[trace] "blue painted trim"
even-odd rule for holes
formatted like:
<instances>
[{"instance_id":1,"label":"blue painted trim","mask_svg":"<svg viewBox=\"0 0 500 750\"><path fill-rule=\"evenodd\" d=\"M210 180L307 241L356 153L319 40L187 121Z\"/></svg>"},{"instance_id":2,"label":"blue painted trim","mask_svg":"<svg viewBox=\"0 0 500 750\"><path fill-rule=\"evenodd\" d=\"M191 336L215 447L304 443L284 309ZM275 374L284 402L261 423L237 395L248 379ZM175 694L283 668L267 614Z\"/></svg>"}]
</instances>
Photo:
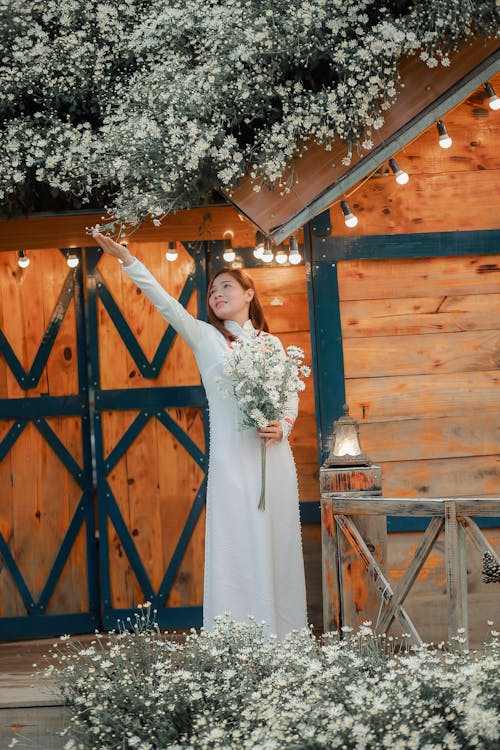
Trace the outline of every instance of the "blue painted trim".
<instances>
[{"instance_id":1,"label":"blue painted trim","mask_svg":"<svg viewBox=\"0 0 500 750\"><path fill-rule=\"evenodd\" d=\"M7 364L20 386L25 389L36 387L45 368L56 338L74 293L74 272L71 271L67 276L42 340L30 369L26 372L16 356L3 332L0 329L0 354L3 354Z\"/></svg>"},{"instance_id":2,"label":"blue painted trim","mask_svg":"<svg viewBox=\"0 0 500 750\"><path fill-rule=\"evenodd\" d=\"M206 493L207 477L205 476L198 491L179 539L157 594L153 599L153 605L159 608L164 606L166 598L172 586L179 567L189 542L206 500Z\"/></svg>"},{"instance_id":3,"label":"blue painted trim","mask_svg":"<svg viewBox=\"0 0 500 750\"><path fill-rule=\"evenodd\" d=\"M84 484L83 471L69 452L65 446L43 418L37 417L33 420L36 427L70 474L78 485L83 488Z\"/></svg>"},{"instance_id":4,"label":"blue painted trim","mask_svg":"<svg viewBox=\"0 0 500 750\"><path fill-rule=\"evenodd\" d=\"M432 517L419 517L413 518L409 517L389 516L387 519L387 530L389 533L419 531L424 531L427 527ZM495 528L500 527L500 518L482 517L475 517L473 519L480 528Z\"/></svg>"},{"instance_id":5,"label":"blue painted trim","mask_svg":"<svg viewBox=\"0 0 500 750\"><path fill-rule=\"evenodd\" d=\"M316 335L315 335L317 324L316 318L317 312L315 301L315 293L312 268L312 256L311 233L309 225L304 228L304 245L303 249L306 277L308 304L309 322L312 360L311 364L312 370L312 379L314 391L315 414L320 416L321 412L318 367L319 359ZM321 422L317 417L316 422L317 456L318 466L321 466L323 459Z\"/></svg>"},{"instance_id":6,"label":"blue painted trim","mask_svg":"<svg viewBox=\"0 0 500 750\"><path fill-rule=\"evenodd\" d=\"M11 575L15 585L19 592L28 611L34 611L36 606L34 601L23 577L13 557L12 556L8 546L1 533L0 535L0 555L3 559L5 564ZM3 626L4 618L0 618L0 631Z\"/></svg>"},{"instance_id":7,"label":"blue painted trim","mask_svg":"<svg viewBox=\"0 0 500 750\"><path fill-rule=\"evenodd\" d=\"M112 470L138 436L149 420L151 415L145 413L141 411L134 420L104 461L103 466L106 476Z\"/></svg>"},{"instance_id":8,"label":"blue painted trim","mask_svg":"<svg viewBox=\"0 0 500 750\"><path fill-rule=\"evenodd\" d=\"M326 250L327 239L314 237L309 229L311 240L311 269L313 302L316 313L314 335L316 342L318 379L319 421L320 426L319 439L321 453L320 466L329 454L328 439L333 431L333 421L343 414L342 408L346 400L345 389L344 363L337 267Z\"/></svg>"},{"instance_id":9,"label":"blue painted trim","mask_svg":"<svg viewBox=\"0 0 500 750\"><path fill-rule=\"evenodd\" d=\"M156 616L156 620L161 629L187 629L193 627L201 627L203 619L203 608L200 606L192 606L190 607L171 607L158 610ZM117 629L117 621L120 619L123 625L127 625L127 618L131 619L132 623L135 622L135 615L139 613L137 609L114 609L110 610L104 610L102 614L103 623L103 627L108 631Z\"/></svg>"},{"instance_id":10,"label":"blue painted trim","mask_svg":"<svg viewBox=\"0 0 500 750\"><path fill-rule=\"evenodd\" d=\"M104 497L106 490L106 472L104 468L104 452L101 417L100 413L94 413L93 423L94 427L95 456L96 464L97 498L98 528L99 530L99 571L100 589L102 605L105 609L111 607L111 591L109 561L108 526L107 505Z\"/></svg>"},{"instance_id":11,"label":"blue painted trim","mask_svg":"<svg viewBox=\"0 0 500 750\"><path fill-rule=\"evenodd\" d=\"M102 254L101 248L87 248L86 258L87 270L87 315L89 338L88 342L90 359L90 384L93 389L99 388L100 382L100 370L98 342L98 328L97 301L95 267Z\"/></svg>"},{"instance_id":12,"label":"blue painted trim","mask_svg":"<svg viewBox=\"0 0 500 750\"><path fill-rule=\"evenodd\" d=\"M310 523L313 524L317 524L321 522L321 507L319 499L318 501L301 501L299 504L300 516L300 520L302 524Z\"/></svg>"},{"instance_id":13,"label":"blue painted trim","mask_svg":"<svg viewBox=\"0 0 500 750\"><path fill-rule=\"evenodd\" d=\"M25 428L28 423L28 420L19 420L13 425L11 427L4 437L2 441L0 441L0 463L5 458Z\"/></svg>"},{"instance_id":14,"label":"blue painted trim","mask_svg":"<svg viewBox=\"0 0 500 750\"><path fill-rule=\"evenodd\" d=\"M314 237L318 237L329 236L331 231L332 225L330 211L329 207L321 213L315 216L309 223L310 229Z\"/></svg>"},{"instance_id":15,"label":"blue painted trim","mask_svg":"<svg viewBox=\"0 0 500 750\"><path fill-rule=\"evenodd\" d=\"M146 599L152 600L154 596L154 591L148 576L141 560L134 542L121 513L120 509L108 482L104 479L103 488L105 492L105 504L108 518L112 523L121 542L124 551L127 556L131 567ZM103 533L107 528L107 526L103 526ZM109 565L109 558L106 563Z\"/></svg>"},{"instance_id":16,"label":"blue painted trim","mask_svg":"<svg viewBox=\"0 0 500 750\"><path fill-rule=\"evenodd\" d=\"M410 258L429 257L444 257L460 255L484 255L500 253L500 230L480 230L476 231L423 233L413 234L354 236L332 237L327 238L322 244L322 251L326 254L329 261L364 259Z\"/></svg>"},{"instance_id":17,"label":"blue painted trim","mask_svg":"<svg viewBox=\"0 0 500 750\"><path fill-rule=\"evenodd\" d=\"M98 615L92 613L72 613L61 615L38 615L0 618L0 639L5 641L49 637L57 637L64 634L80 634L91 633L98 629L99 625ZM47 644L47 651L51 644Z\"/></svg>"},{"instance_id":18,"label":"blue painted trim","mask_svg":"<svg viewBox=\"0 0 500 750\"><path fill-rule=\"evenodd\" d=\"M48 604L66 563L81 527L85 517L85 499L89 500L83 496L75 510L74 514L60 547L55 560L46 581L38 601L36 607L40 614L44 612Z\"/></svg>"},{"instance_id":19,"label":"blue painted trim","mask_svg":"<svg viewBox=\"0 0 500 750\"><path fill-rule=\"evenodd\" d=\"M170 348L177 334L174 328L170 326L166 329L151 362L147 358L116 302L104 282L98 271L95 271L97 293L117 330L122 340L141 373L146 378L155 379L158 375ZM178 300L185 308L195 288L194 276L188 276Z\"/></svg>"},{"instance_id":20,"label":"blue painted trim","mask_svg":"<svg viewBox=\"0 0 500 750\"><path fill-rule=\"evenodd\" d=\"M203 386L198 386L159 387L149 388L137 388L122 390L96 390L95 395L95 404L98 411L113 410L144 410L148 409L156 411L163 408L193 406L204 407L208 404ZM145 412L146 417L150 414Z\"/></svg>"},{"instance_id":21,"label":"blue painted trim","mask_svg":"<svg viewBox=\"0 0 500 750\"><path fill-rule=\"evenodd\" d=\"M82 400L78 394L73 396L45 396L26 398L0 399L0 419L31 419L37 417L45 417L68 416L80 415L86 411L87 405L86 400Z\"/></svg>"},{"instance_id":22,"label":"blue painted trim","mask_svg":"<svg viewBox=\"0 0 500 750\"><path fill-rule=\"evenodd\" d=\"M206 470L207 466L207 458L192 439L187 434L168 414L163 411L159 411L156 415L158 420L176 439L185 449L197 463L202 468Z\"/></svg>"}]
</instances>

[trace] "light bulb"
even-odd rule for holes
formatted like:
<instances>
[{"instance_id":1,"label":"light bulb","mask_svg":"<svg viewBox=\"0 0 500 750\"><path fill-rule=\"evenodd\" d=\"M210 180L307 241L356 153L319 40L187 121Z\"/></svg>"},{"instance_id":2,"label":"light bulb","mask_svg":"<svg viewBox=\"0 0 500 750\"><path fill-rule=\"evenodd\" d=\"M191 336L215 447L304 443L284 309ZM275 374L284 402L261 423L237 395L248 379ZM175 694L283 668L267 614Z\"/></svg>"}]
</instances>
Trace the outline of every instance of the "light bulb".
<instances>
[{"instance_id":1,"label":"light bulb","mask_svg":"<svg viewBox=\"0 0 500 750\"><path fill-rule=\"evenodd\" d=\"M289 261L292 265L296 265L300 263L302 259L299 251L297 238L293 235L290 240L289 257Z\"/></svg>"},{"instance_id":2,"label":"light bulb","mask_svg":"<svg viewBox=\"0 0 500 750\"><path fill-rule=\"evenodd\" d=\"M223 257L226 262L231 262L235 260L236 255L232 248L232 241L231 237L226 237L224 240L224 248ZM229 235L229 232L224 233Z\"/></svg>"},{"instance_id":3,"label":"light bulb","mask_svg":"<svg viewBox=\"0 0 500 750\"><path fill-rule=\"evenodd\" d=\"M175 261L178 257L177 247L175 242L170 241L168 244L168 248L165 254L166 259L171 262Z\"/></svg>"},{"instance_id":4,"label":"light bulb","mask_svg":"<svg viewBox=\"0 0 500 750\"><path fill-rule=\"evenodd\" d=\"M349 206L347 202L343 200L340 205L343 213L344 214L345 224L347 227L351 228L355 227L358 223L358 219L351 211Z\"/></svg>"},{"instance_id":5,"label":"light bulb","mask_svg":"<svg viewBox=\"0 0 500 750\"><path fill-rule=\"evenodd\" d=\"M67 259L67 264L71 269L75 269L79 264L79 260L75 253L69 253Z\"/></svg>"},{"instance_id":6,"label":"light bulb","mask_svg":"<svg viewBox=\"0 0 500 750\"><path fill-rule=\"evenodd\" d=\"M489 98L489 105L490 109L495 110L500 109L500 98L496 94L491 84L488 82L484 84L486 92Z\"/></svg>"},{"instance_id":7,"label":"light bulb","mask_svg":"<svg viewBox=\"0 0 500 750\"><path fill-rule=\"evenodd\" d=\"M255 248L253 252L255 258L261 259L265 249L264 240L265 239L263 233L257 230L256 237Z\"/></svg>"},{"instance_id":8,"label":"light bulb","mask_svg":"<svg viewBox=\"0 0 500 750\"><path fill-rule=\"evenodd\" d=\"M288 258L286 254L283 250L279 250L276 255L275 259L278 264L282 265L286 263L288 259Z\"/></svg>"},{"instance_id":9,"label":"light bulb","mask_svg":"<svg viewBox=\"0 0 500 750\"><path fill-rule=\"evenodd\" d=\"M24 250L20 250L18 254L18 263L19 267L23 268L23 269L28 267L30 263L30 260L26 255Z\"/></svg>"},{"instance_id":10,"label":"light bulb","mask_svg":"<svg viewBox=\"0 0 500 750\"><path fill-rule=\"evenodd\" d=\"M409 175L404 171L400 167L397 161L393 158L389 160L389 165L395 176L396 181L402 185L407 184L409 180Z\"/></svg>"},{"instance_id":11,"label":"light bulb","mask_svg":"<svg viewBox=\"0 0 500 750\"><path fill-rule=\"evenodd\" d=\"M274 259L274 255L271 248L271 243L270 241L267 237L265 241L264 251L261 257L261 260L267 263L272 261Z\"/></svg>"},{"instance_id":12,"label":"light bulb","mask_svg":"<svg viewBox=\"0 0 500 750\"><path fill-rule=\"evenodd\" d=\"M445 125L440 119L437 123L437 127L439 135L439 144L441 148L446 149L452 146L452 138L448 134Z\"/></svg>"}]
</instances>

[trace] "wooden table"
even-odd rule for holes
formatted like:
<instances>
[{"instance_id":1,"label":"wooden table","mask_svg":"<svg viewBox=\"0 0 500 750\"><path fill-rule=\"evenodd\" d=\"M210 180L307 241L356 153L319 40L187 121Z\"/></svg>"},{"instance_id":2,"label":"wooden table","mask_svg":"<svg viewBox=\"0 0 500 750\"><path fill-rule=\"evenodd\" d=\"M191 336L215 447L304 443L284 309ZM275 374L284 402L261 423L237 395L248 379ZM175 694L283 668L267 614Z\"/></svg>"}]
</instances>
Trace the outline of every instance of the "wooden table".
<instances>
[{"instance_id":1,"label":"wooden table","mask_svg":"<svg viewBox=\"0 0 500 750\"><path fill-rule=\"evenodd\" d=\"M460 634L466 647L468 637L466 535L483 555L488 552L498 559L497 555L471 516L500 517L500 498L428 498L337 497L332 493L321 493L324 625L325 631L338 629L345 625L355 625L346 614L342 551L346 543L356 554L378 594L379 610L375 623L377 633L385 633L396 618L413 643L421 644L422 640L404 606L404 602L441 531L445 533L445 555L448 613L448 635L450 640ZM430 516L431 520L421 539L413 559L397 585L393 588L383 570L381 563L373 553L374 546L369 537L369 532L360 533L357 523L368 517L374 518L384 516Z\"/></svg>"}]
</instances>

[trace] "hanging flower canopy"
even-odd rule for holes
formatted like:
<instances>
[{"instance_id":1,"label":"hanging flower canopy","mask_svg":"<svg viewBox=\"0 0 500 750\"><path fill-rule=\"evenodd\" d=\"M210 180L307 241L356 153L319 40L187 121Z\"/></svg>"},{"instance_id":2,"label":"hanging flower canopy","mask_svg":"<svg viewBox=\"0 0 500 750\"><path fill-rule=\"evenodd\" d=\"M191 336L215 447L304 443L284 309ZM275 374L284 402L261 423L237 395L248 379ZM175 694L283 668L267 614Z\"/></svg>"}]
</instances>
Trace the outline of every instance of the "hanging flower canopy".
<instances>
[{"instance_id":1,"label":"hanging flower canopy","mask_svg":"<svg viewBox=\"0 0 500 750\"><path fill-rule=\"evenodd\" d=\"M499 35L500 7L497 1L451 0L390 0L384 5L372 0L207 0L124 0L114 3L94 0L5 0L0 5L0 203L4 214L105 205L113 221L137 225L149 215L157 225L166 214L206 202L218 188L229 191L244 175L250 174L256 192L266 183L285 193L290 187L281 177L311 139L325 146L339 137L345 144L344 164L348 164L354 149L366 153L373 147L372 136L381 126L398 90L398 62L402 55L417 54L430 69L451 64L447 53L471 37Z\"/></svg>"}]
</instances>

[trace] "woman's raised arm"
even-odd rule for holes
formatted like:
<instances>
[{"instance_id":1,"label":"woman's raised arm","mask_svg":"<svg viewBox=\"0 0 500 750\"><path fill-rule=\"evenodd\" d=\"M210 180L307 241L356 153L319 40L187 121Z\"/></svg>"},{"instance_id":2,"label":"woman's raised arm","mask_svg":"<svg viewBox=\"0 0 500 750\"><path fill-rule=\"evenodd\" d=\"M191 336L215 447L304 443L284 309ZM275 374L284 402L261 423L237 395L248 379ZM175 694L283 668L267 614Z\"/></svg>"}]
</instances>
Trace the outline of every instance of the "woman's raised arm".
<instances>
[{"instance_id":1,"label":"woman's raised arm","mask_svg":"<svg viewBox=\"0 0 500 750\"><path fill-rule=\"evenodd\" d=\"M162 316L186 341L191 348L195 349L202 338L208 324L193 317L178 301L167 292L144 265L128 251L126 247L100 233L96 233L92 236L103 251L121 261L124 269L131 278L154 305Z\"/></svg>"}]
</instances>

